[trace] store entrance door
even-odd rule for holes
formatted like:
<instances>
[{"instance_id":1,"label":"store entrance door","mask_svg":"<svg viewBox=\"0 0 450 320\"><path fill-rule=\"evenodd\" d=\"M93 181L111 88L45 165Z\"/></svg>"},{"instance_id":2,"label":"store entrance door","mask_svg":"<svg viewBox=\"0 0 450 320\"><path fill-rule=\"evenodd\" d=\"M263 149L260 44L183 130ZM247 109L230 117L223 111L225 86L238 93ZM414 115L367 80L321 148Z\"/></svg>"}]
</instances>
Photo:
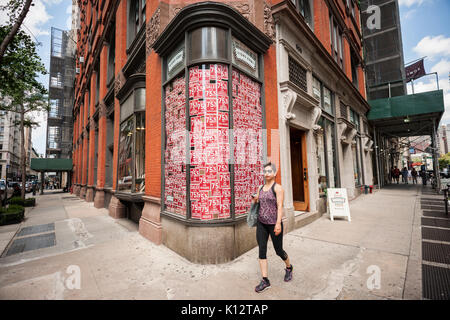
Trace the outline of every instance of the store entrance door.
<instances>
[{"instance_id":1,"label":"store entrance door","mask_svg":"<svg viewBox=\"0 0 450 320\"><path fill-rule=\"evenodd\" d=\"M290 127L291 170L292 178L293 200L295 211L309 211L309 199L308 176L308 169L306 151L306 132L292 127Z\"/></svg>"}]
</instances>

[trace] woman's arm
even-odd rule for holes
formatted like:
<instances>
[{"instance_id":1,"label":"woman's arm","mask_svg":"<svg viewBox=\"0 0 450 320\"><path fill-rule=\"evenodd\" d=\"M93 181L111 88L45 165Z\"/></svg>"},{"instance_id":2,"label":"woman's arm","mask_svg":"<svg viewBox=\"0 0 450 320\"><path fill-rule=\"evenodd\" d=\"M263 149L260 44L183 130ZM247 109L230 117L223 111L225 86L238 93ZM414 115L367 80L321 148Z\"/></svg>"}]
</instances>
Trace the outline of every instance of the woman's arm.
<instances>
[{"instance_id":1,"label":"woman's arm","mask_svg":"<svg viewBox=\"0 0 450 320\"><path fill-rule=\"evenodd\" d=\"M275 235L279 235L281 232L281 224L283 213L284 189L279 185L277 183L275 186L275 191L277 198L277 220L274 231Z\"/></svg>"}]
</instances>

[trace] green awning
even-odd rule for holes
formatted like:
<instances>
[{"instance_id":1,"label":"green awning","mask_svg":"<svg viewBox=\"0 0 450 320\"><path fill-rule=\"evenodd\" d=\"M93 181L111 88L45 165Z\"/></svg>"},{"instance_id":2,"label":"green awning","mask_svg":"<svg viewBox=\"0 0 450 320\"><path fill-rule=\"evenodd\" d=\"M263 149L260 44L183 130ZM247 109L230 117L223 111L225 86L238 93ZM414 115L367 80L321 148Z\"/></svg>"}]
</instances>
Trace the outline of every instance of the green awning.
<instances>
[{"instance_id":1,"label":"green awning","mask_svg":"<svg viewBox=\"0 0 450 320\"><path fill-rule=\"evenodd\" d=\"M72 160L73 159L65 159L45 158L32 158L31 161L31 169L37 171L45 171L49 172L64 171L71 171L73 167Z\"/></svg>"},{"instance_id":2,"label":"green awning","mask_svg":"<svg viewBox=\"0 0 450 320\"><path fill-rule=\"evenodd\" d=\"M443 96L443 90L437 90L433 91L416 94L400 96L389 98L373 100L369 100L368 102L371 108L368 114L368 119L373 120L418 115L445 112Z\"/></svg>"},{"instance_id":3,"label":"green awning","mask_svg":"<svg viewBox=\"0 0 450 320\"><path fill-rule=\"evenodd\" d=\"M423 93L367 101L371 108L367 116L369 121L373 124L378 132L385 133L394 136L398 136L431 135L433 131L433 125L436 129L445 110L443 95L443 90L437 90Z\"/></svg>"}]
</instances>

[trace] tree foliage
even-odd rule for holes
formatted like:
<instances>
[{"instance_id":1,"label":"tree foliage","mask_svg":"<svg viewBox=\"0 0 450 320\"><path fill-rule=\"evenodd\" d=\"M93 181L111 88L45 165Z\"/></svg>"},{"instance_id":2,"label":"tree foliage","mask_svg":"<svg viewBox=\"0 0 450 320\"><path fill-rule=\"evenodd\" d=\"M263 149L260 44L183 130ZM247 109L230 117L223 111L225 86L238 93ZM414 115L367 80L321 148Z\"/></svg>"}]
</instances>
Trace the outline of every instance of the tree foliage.
<instances>
[{"instance_id":1,"label":"tree foliage","mask_svg":"<svg viewBox=\"0 0 450 320\"><path fill-rule=\"evenodd\" d=\"M37 53L35 44L29 35L24 32L19 30L8 46L3 57L0 70L0 110L14 112L20 114L20 121L14 124L20 126L21 140L21 159L22 185L25 186L26 176L26 154L24 144L25 139L24 134L24 128L27 126L31 127L33 122L27 114L33 111L49 111L47 94L47 90L37 79L40 74L46 74L47 72L40 58ZM10 26L0 26L0 41L9 35ZM22 198L25 199L25 191L22 187Z\"/></svg>"},{"instance_id":2,"label":"tree foliage","mask_svg":"<svg viewBox=\"0 0 450 320\"><path fill-rule=\"evenodd\" d=\"M439 168L442 169L447 168L450 163L450 153L447 153L438 159L439 163Z\"/></svg>"}]
</instances>

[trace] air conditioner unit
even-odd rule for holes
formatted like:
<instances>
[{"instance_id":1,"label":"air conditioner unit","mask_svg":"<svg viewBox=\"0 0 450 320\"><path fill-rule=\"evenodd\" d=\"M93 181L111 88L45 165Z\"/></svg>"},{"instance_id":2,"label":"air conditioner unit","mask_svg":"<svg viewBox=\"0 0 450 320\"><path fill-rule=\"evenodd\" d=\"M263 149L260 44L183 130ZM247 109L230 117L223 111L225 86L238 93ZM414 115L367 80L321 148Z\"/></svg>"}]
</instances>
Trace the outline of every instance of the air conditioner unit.
<instances>
[{"instance_id":1,"label":"air conditioner unit","mask_svg":"<svg viewBox=\"0 0 450 320\"><path fill-rule=\"evenodd\" d=\"M84 63L84 57L82 56L81 55L79 59L80 63Z\"/></svg>"},{"instance_id":2,"label":"air conditioner unit","mask_svg":"<svg viewBox=\"0 0 450 320\"><path fill-rule=\"evenodd\" d=\"M76 68L76 74L80 74L80 68Z\"/></svg>"}]
</instances>

